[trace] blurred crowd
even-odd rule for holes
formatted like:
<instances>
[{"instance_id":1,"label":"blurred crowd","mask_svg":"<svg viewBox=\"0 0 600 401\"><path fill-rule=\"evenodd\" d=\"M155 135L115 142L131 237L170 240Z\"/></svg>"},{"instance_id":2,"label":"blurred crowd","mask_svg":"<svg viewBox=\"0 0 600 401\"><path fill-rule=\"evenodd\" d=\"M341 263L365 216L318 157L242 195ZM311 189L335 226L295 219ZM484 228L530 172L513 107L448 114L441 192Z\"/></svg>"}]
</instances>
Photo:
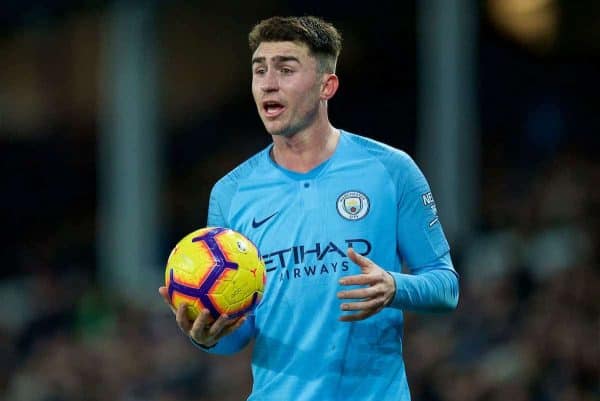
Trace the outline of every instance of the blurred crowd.
<instances>
[{"instance_id":1,"label":"blurred crowd","mask_svg":"<svg viewBox=\"0 0 600 401\"><path fill-rule=\"evenodd\" d=\"M599 397L600 329L600 273L598 269L598 221L592 211L598 204L599 166L572 154L561 153L526 186L511 198L510 179L490 173L482 204L488 223L473 238L454 251L455 262L461 275L461 298L458 310L449 316L409 316L406 326L405 349L409 378L415 400L428 401L488 400L593 401ZM91 248L77 236L63 235L61 247L30 249L25 257L29 267L26 274L5 278L0 285L4 314L0 328L0 398L15 401L128 400L217 400L222 401L243 399L250 386L248 364L249 350L238 356L224 358L209 356L194 349L178 330L166 308L152 311L140 310L113 299L97 287L91 268L81 268L64 249L85 255Z\"/></svg>"},{"instance_id":2,"label":"blurred crowd","mask_svg":"<svg viewBox=\"0 0 600 401\"><path fill-rule=\"evenodd\" d=\"M550 160L546 169L533 179L521 196L509 198L508 183L496 176L485 202L491 223L462 249L458 267L461 273L461 300L458 310L451 316L425 319L421 316L412 316L408 323L406 352L409 377L416 400L438 400L587 401L598 400L600 388L600 271L598 267L598 219L592 217L592 208L598 205L598 182L600 168L573 155L561 155L556 159Z\"/></svg>"},{"instance_id":3,"label":"blurred crowd","mask_svg":"<svg viewBox=\"0 0 600 401\"><path fill-rule=\"evenodd\" d=\"M405 331L405 357L414 400L423 401L509 400L514 401L590 401L599 399L600 349L600 273L597 265L598 221L591 217L590 209L597 205L599 167L573 155L559 153L531 182L519 196L507 197L507 177L486 177L490 182L484 204L489 223L467 243L456 251L454 257L461 276L461 297L458 310L451 315L435 316L408 314ZM210 356L194 348L179 331L168 309L144 310L119 302L100 290L85 270L70 269L61 274L46 274L43 264L30 274L3 281L3 304L19 314L0 328L0 345L3 357L0 361L0 393L3 399L15 401L135 400L160 401L224 401L245 399L251 384L248 362L251 348L238 355L227 357Z\"/></svg>"},{"instance_id":4,"label":"blurred crowd","mask_svg":"<svg viewBox=\"0 0 600 401\"><path fill-rule=\"evenodd\" d=\"M406 314L404 349L409 383L414 401L590 401L600 399L600 222L597 211L600 204L600 166L596 160L600 124L597 109L600 81L583 45L573 48L574 55L537 54L491 32L483 21L478 66L479 133L481 138L479 223L472 233L453 245L452 256L461 278L459 309L448 315ZM249 360L252 349L227 357L211 356L196 349L178 329L171 313L157 298L157 306L142 307L113 296L99 281L96 263L97 203L96 184L97 122L76 112L64 119L44 123L38 131L21 136L0 124L0 164L5 192L0 202L5 229L0 235L4 265L0 277L0 400L16 401L238 401L246 398L251 386ZM166 125L165 147L168 182L165 195L164 258L177 238L204 223L209 189L220 175L269 142L255 114L245 80L242 94L214 94L228 101L211 110L171 106L184 116ZM364 16L347 13L347 36L346 63L339 66L344 85L331 106L335 126L377 138L415 154L416 108L415 32L404 23L401 41L394 24L364 24L354 30L349 28ZM70 80L61 67L61 55L45 50L44 54L57 58L47 67L42 64L44 83L55 75ZM188 80L199 75L194 66L172 91L196 96L205 81L188 86ZM393 38L396 53L386 51L391 45L383 40L361 45L360 35ZM191 34L185 24L171 24L177 44ZM55 97L67 96L60 79L48 84ZM374 105L364 104L373 92L390 96ZM402 74L380 74L382 65L400 66ZM9 104L0 94L0 113ZM500 7L515 1L490 1ZM231 79L228 88L242 85ZM169 74L168 80L176 80L179 74ZM438 204L443 223L444 206Z\"/></svg>"}]
</instances>

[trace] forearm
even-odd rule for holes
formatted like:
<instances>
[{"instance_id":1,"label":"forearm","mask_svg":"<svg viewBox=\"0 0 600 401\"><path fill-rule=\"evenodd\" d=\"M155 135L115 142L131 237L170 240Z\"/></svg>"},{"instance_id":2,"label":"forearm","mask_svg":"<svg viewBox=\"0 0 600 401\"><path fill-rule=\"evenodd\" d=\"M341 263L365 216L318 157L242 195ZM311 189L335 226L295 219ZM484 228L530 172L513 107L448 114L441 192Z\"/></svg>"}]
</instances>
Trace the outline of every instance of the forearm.
<instances>
[{"instance_id":1,"label":"forearm","mask_svg":"<svg viewBox=\"0 0 600 401\"><path fill-rule=\"evenodd\" d=\"M433 269L417 274L406 274L390 272L396 283L396 291L395 296L390 306L394 308L427 312L443 312L455 309L458 303L459 291L458 278L454 271L446 269Z\"/></svg>"}]
</instances>

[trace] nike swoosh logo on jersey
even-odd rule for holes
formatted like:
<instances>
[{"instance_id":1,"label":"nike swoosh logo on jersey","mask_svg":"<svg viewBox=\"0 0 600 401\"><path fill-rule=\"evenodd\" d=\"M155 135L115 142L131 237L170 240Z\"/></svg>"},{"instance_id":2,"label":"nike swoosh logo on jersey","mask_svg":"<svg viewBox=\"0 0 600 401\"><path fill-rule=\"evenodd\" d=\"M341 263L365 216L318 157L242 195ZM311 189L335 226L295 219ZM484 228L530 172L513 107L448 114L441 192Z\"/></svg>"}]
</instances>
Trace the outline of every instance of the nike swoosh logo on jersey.
<instances>
[{"instance_id":1,"label":"nike swoosh logo on jersey","mask_svg":"<svg viewBox=\"0 0 600 401\"><path fill-rule=\"evenodd\" d=\"M252 225L253 228L257 228L264 224L266 222L273 217L279 212L277 210L276 212L267 217L262 220L258 221L257 222L255 218L253 218Z\"/></svg>"}]
</instances>

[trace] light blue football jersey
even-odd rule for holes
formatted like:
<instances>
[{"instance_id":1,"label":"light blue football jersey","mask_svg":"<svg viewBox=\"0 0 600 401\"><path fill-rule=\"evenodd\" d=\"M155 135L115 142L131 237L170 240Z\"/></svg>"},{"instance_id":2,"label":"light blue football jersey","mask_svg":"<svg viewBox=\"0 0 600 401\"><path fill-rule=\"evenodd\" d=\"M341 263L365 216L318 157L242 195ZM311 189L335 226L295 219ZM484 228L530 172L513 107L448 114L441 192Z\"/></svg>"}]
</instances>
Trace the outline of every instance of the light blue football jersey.
<instances>
[{"instance_id":1,"label":"light blue football jersey","mask_svg":"<svg viewBox=\"0 0 600 401\"><path fill-rule=\"evenodd\" d=\"M263 300L239 331L223 338L207 352L222 354L237 352L254 337L252 365L254 383L249 401L322 401L333 400L356 401L394 401L410 399L402 355L403 308L427 309L427 299L437 294L403 283L402 262L415 274L430 269L455 275L449 256L449 247L438 219L434 201L425 178L411 158L405 153L376 141L342 131L338 145L331 158L305 174L289 171L274 163L270 156L271 145L236 168L216 183L211 193L208 225L228 227L243 233L258 246L267 267L267 283ZM339 321L341 301L336 295L341 289L350 289L337 283L341 277L360 273L360 269L345 255L349 246L392 273L396 280L397 294L393 304L366 320L351 323ZM457 288L452 287L452 296L457 297Z\"/></svg>"}]
</instances>

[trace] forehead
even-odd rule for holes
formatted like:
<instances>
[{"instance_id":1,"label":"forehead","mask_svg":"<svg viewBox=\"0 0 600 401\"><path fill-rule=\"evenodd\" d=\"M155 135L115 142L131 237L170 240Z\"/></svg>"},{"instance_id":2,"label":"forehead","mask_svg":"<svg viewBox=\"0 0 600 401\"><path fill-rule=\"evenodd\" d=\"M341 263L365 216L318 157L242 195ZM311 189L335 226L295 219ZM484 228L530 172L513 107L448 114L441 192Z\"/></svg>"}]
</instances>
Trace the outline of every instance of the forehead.
<instances>
[{"instance_id":1,"label":"forehead","mask_svg":"<svg viewBox=\"0 0 600 401\"><path fill-rule=\"evenodd\" d=\"M262 42L253 54L253 59L259 58L263 58L268 61L281 57L294 57L301 61L300 62L314 58L310 56L309 48L305 44L288 41L283 42Z\"/></svg>"}]
</instances>

